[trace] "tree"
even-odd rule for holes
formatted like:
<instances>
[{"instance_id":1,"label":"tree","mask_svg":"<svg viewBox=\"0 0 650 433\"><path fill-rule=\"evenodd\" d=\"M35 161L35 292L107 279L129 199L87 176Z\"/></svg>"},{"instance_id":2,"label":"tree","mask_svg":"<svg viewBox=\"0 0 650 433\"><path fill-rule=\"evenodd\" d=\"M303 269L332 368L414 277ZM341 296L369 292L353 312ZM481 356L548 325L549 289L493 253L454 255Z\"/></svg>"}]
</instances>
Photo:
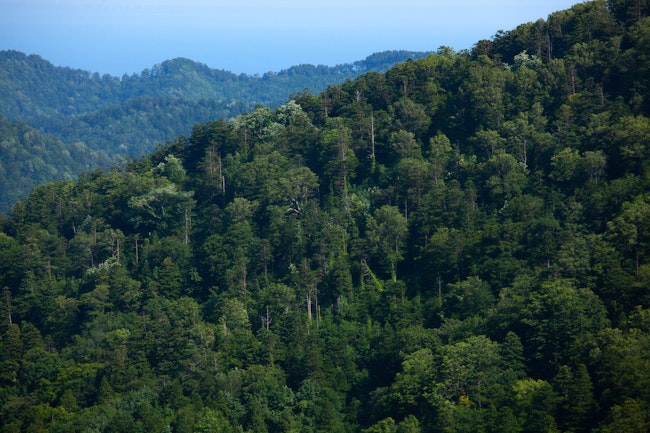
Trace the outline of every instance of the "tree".
<instances>
[{"instance_id":1,"label":"tree","mask_svg":"<svg viewBox=\"0 0 650 433\"><path fill-rule=\"evenodd\" d=\"M514 156L503 151L498 151L488 159L485 163L481 164L486 176L485 185L488 191L494 198L499 200L496 204L503 204L522 192L527 182L527 170L522 164L518 162Z\"/></svg>"},{"instance_id":2,"label":"tree","mask_svg":"<svg viewBox=\"0 0 650 433\"><path fill-rule=\"evenodd\" d=\"M596 409L596 405L593 393L593 387L589 373L585 364L580 364L574 369L568 366L560 366L553 382L554 389L558 395L558 403L559 413L557 419L559 427L566 431L583 432L591 431L594 421L592 415Z\"/></svg>"},{"instance_id":3,"label":"tree","mask_svg":"<svg viewBox=\"0 0 650 433\"><path fill-rule=\"evenodd\" d=\"M506 139L502 137L497 130L491 129L479 129L471 138L471 140L477 147L486 152L487 158L489 158L499 150L505 149Z\"/></svg>"},{"instance_id":4,"label":"tree","mask_svg":"<svg viewBox=\"0 0 650 433\"><path fill-rule=\"evenodd\" d=\"M328 119L327 124L321 135L322 150L321 153L321 162L324 168L324 173L329 180L335 191L347 195L348 187L348 183L355 175L355 171L358 164L357 158L352 149L352 133L341 118Z\"/></svg>"},{"instance_id":5,"label":"tree","mask_svg":"<svg viewBox=\"0 0 650 433\"><path fill-rule=\"evenodd\" d=\"M388 417L363 430L363 433L397 433L398 429L397 430L397 425L394 419L390 417Z\"/></svg>"},{"instance_id":6,"label":"tree","mask_svg":"<svg viewBox=\"0 0 650 433\"><path fill-rule=\"evenodd\" d=\"M623 406L627 400L640 399L644 400L648 398L648 380L643 372L650 367L650 361L643 356L643 347L650 341L647 333L635 328L625 332L619 329L605 328L598 333L596 342L597 346L590 352L590 366L595 373L594 388L596 392L601 391L605 393L600 399L600 404L610 407L616 405Z\"/></svg>"},{"instance_id":7,"label":"tree","mask_svg":"<svg viewBox=\"0 0 650 433\"><path fill-rule=\"evenodd\" d=\"M559 432L556 421L553 415L557 406L557 399L550 384L544 380L528 378L516 381L513 386L514 396L514 407L516 416L522 420L523 432L542 432L555 433Z\"/></svg>"},{"instance_id":8,"label":"tree","mask_svg":"<svg viewBox=\"0 0 650 433\"><path fill-rule=\"evenodd\" d=\"M391 106L394 113L394 117L397 128L410 132L415 136L421 136L427 129L430 123L430 117L426 112L424 107L416 102L407 97L402 97Z\"/></svg>"},{"instance_id":9,"label":"tree","mask_svg":"<svg viewBox=\"0 0 650 433\"><path fill-rule=\"evenodd\" d=\"M198 416L192 431L199 433L226 433L235 432L238 430L231 426L224 414L217 410L209 408L204 408L202 412Z\"/></svg>"},{"instance_id":10,"label":"tree","mask_svg":"<svg viewBox=\"0 0 650 433\"><path fill-rule=\"evenodd\" d=\"M399 130L399 131L391 133L390 138L390 144L397 155L398 159L413 158L421 158L421 153L420 144L416 141L414 133L404 130Z\"/></svg>"},{"instance_id":11,"label":"tree","mask_svg":"<svg viewBox=\"0 0 650 433\"><path fill-rule=\"evenodd\" d=\"M612 126L611 133L612 139L620 150L622 158L626 161L628 161L628 165L627 169L629 170L629 162L636 165L640 163L645 157L650 147L650 118L640 115L638 116L625 116L621 118Z\"/></svg>"},{"instance_id":12,"label":"tree","mask_svg":"<svg viewBox=\"0 0 650 433\"><path fill-rule=\"evenodd\" d=\"M20 328L17 324L13 324L8 326L1 341L2 354L0 357L0 381L7 386L15 385L17 381L23 352L23 345L20 334Z\"/></svg>"},{"instance_id":13,"label":"tree","mask_svg":"<svg viewBox=\"0 0 650 433\"><path fill-rule=\"evenodd\" d=\"M463 341L441 347L441 362L437 375L435 394L440 398L462 404L469 402L479 408L488 403L491 395L490 391L494 386L501 368L502 360L499 353L498 343L492 341L487 337L480 335L471 337Z\"/></svg>"},{"instance_id":14,"label":"tree","mask_svg":"<svg viewBox=\"0 0 650 433\"><path fill-rule=\"evenodd\" d=\"M650 240L650 221L648 217L650 210L650 196L638 195L632 202L627 202L623 204L621 213L606 224L611 238L619 247L623 253L628 253L634 262L636 274L648 254L648 243Z\"/></svg>"},{"instance_id":15,"label":"tree","mask_svg":"<svg viewBox=\"0 0 650 433\"><path fill-rule=\"evenodd\" d=\"M186 172L182 165L181 161L172 154L165 156L164 162L162 162L156 167L155 171L168 179L173 183L177 185L181 186L186 176Z\"/></svg>"},{"instance_id":16,"label":"tree","mask_svg":"<svg viewBox=\"0 0 650 433\"><path fill-rule=\"evenodd\" d=\"M368 222L368 237L379 256L384 258L379 260L389 268L392 281L397 281L397 264L403 259L403 249L405 244L408 231L407 220L395 206L385 205L375 210Z\"/></svg>"},{"instance_id":17,"label":"tree","mask_svg":"<svg viewBox=\"0 0 650 433\"><path fill-rule=\"evenodd\" d=\"M439 131L436 135L429 140L429 144L428 159L431 163L433 182L434 186L437 186L443 182L448 172L449 166L456 160L458 155L454 150L448 137Z\"/></svg>"},{"instance_id":18,"label":"tree","mask_svg":"<svg viewBox=\"0 0 650 433\"><path fill-rule=\"evenodd\" d=\"M470 120L471 130L488 129L499 129L503 120L504 106L504 95L506 80L508 73L503 66L483 56L471 65L469 72L469 77L464 84L465 89L469 98L468 107L471 107Z\"/></svg>"},{"instance_id":19,"label":"tree","mask_svg":"<svg viewBox=\"0 0 650 433\"><path fill-rule=\"evenodd\" d=\"M304 207L309 199L316 195L318 188L318 177L307 167L301 166L290 170L280 179L279 186L283 190L282 194L285 203L288 207L287 212L291 212L300 216Z\"/></svg>"},{"instance_id":20,"label":"tree","mask_svg":"<svg viewBox=\"0 0 650 433\"><path fill-rule=\"evenodd\" d=\"M577 169L580 163L580 156L577 150L566 147L552 157L551 162L553 167L553 171L550 176L555 180L560 182L569 181L577 174Z\"/></svg>"},{"instance_id":21,"label":"tree","mask_svg":"<svg viewBox=\"0 0 650 433\"><path fill-rule=\"evenodd\" d=\"M449 284L443 297L443 312L446 317L453 317L461 319L468 318L474 316L484 316L494 305L495 299L490 289L489 285L477 277L471 277L457 283Z\"/></svg>"},{"instance_id":22,"label":"tree","mask_svg":"<svg viewBox=\"0 0 650 433\"><path fill-rule=\"evenodd\" d=\"M504 341L500 345L500 352L505 368L512 371L517 379L525 376L524 353L524 348L518 335L511 331L506 334Z\"/></svg>"},{"instance_id":23,"label":"tree","mask_svg":"<svg viewBox=\"0 0 650 433\"><path fill-rule=\"evenodd\" d=\"M193 193L180 190L174 183L162 183L161 185L153 188L142 195L132 197L129 201L129 206L134 212L133 220L136 226L152 229L156 228L163 233L173 232L174 229L182 228L186 240L189 230L188 224L191 211L194 206Z\"/></svg>"},{"instance_id":24,"label":"tree","mask_svg":"<svg viewBox=\"0 0 650 433\"><path fill-rule=\"evenodd\" d=\"M432 164L425 160L417 158L404 158L399 160L395 169L398 184L404 195L407 199L406 206L416 207L420 204L423 195L430 183L432 168ZM434 182L436 186L439 179L434 177Z\"/></svg>"},{"instance_id":25,"label":"tree","mask_svg":"<svg viewBox=\"0 0 650 433\"><path fill-rule=\"evenodd\" d=\"M629 399L624 401L622 405L616 405L611 409L609 419L604 425L602 429L603 433L641 433L646 431L650 425L650 415L647 408L643 403L637 399Z\"/></svg>"},{"instance_id":26,"label":"tree","mask_svg":"<svg viewBox=\"0 0 650 433\"><path fill-rule=\"evenodd\" d=\"M645 0L608 0L607 5L617 19L622 22L627 26L629 26L647 16L650 12L650 7Z\"/></svg>"},{"instance_id":27,"label":"tree","mask_svg":"<svg viewBox=\"0 0 650 433\"><path fill-rule=\"evenodd\" d=\"M583 359L590 343L593 344L596 334L609 324L602 301L589 289L574 287L569 280L555 280L542 283L538 289L530 291L520 299L521 316L520 320L527 334L521 337L525 344L525 349L531 358L528 364L537 369L541 377L551 377L551 372L560 365L574 363L578 360Z\"/></svg>"},{"instance_id":28,"label":"tree","mask_svg":"<svg viewBox=\"0 0 650 433\"><path fill-rule=\"evenodd\" d=\"M414 411L419 414L426 413L429 406L434 384L434 370L435 360L433 352L428 347L414 352L406 356L401 366L401 371L398 372L393 383L391 396L406 414Z\"/></svg>"}]
</instances>

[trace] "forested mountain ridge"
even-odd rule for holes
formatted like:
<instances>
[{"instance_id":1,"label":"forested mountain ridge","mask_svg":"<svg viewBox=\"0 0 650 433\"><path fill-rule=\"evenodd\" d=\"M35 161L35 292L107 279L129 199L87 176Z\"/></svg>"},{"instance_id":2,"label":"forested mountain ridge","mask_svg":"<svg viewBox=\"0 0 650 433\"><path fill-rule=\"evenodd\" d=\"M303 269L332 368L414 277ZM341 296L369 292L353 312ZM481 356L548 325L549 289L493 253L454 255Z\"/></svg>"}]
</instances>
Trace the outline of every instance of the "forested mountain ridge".
<instances>
[{"instance_id":1,"label":"forested mountain ridge","mask_svg":"<svg viewBox=\"0 0 650 433\"><path fill-rule=\"evenodd\" d=\"M41 185L1 222L0 273L3 319L0 323L0 431L267 432L646 432L650 426L650 98L649 86L650 10L638 1L592 1L477 43L471 53L441 49L430 57L401 64L383 73L369 73L315 95L303 92L277 108L261 107L235 118L207 122L125 167L87 173L78 180Z\"/></svg>"},{"instance_id":2,"label":"forested mountain ridge","mask_svg":"<svg viewBox=\"0 0 650 433\"><path fill-rule=\"evenodd\" d=\"M15 51L0 51L0 113L9 119L24 121L46 133L57 134L66 142L71 141L68 134L75 134L73 140L80 139L93 149L101 148L111 154L115 150L106 148L106 139L98 144L96 135L106 135L106 131L75 131L77 124L93 127L104 118L114 123L122 117L146 116L153 105L168 103L187 105L186 110L203 110L197 119L183 119L197 113L186 113L182 110L175 114L176 122L184 121L183 128L167 131L155 125L144 131L143 137L154 143L162 135L166 140L189 132L193 124L221 117L231 117L252 109L258 103L274 108L285 102L291 93L300 92L307 88L317 92L325 89L327 85L340 83L367 71L384 71L393 65L409 58L422 58L430 53L402 51L390 51L374 54L361 61L332 67L326 66L301 65L277 72L268 72L258 77L210 68L203 64L183 58L168 60L138 74L126 75L120 78L67 67L57 67L36 55L28 55ZM141 108L134 101L144 101ZM152 151L154 147L150 144L146 152ZM115 110L120 111L120 117L115 116ZM118 139L116 147L122 144ZM123 125L120 129L129 129Z\"/></svg>"},{"instance_id":3,"label":"forested mountain ridge","mask_svg":"<svg viewBox=\"0 0 650 433\"><path fill-rule=\"evenodd\" d=\"M10 119L29 121L40 121L42 117L56 115L82 115L121 104L134 97L167 96L197 102L205 99L214 100L236 101L251 108L258 104L275 107L286 101L290 94L308 89L318 92L330 84L337 84L367 71L383 72L395 64L411 58L417 59L427 56L428 52L390 51L372 54L362 61L334 66L297 65L278 72L268 72L262 75L236 74L225 70L213 69L201 63L183 58L168 60L144 70L139 74L124 74L121 78L68 67L58 67L37 55L29 55L16 51L0 51L0 80L2 84L0 112Z\"/></svg>"},{"instance_id":4,"label":"forested mountain ridge","mask_svg":"<svg viewBox=\"0 0 650 433\"><path fill-rule=\"evenodd\" d=\"M384 71L394 64L409 58L422 58L430 53L403 51L388 51L371 55L364 60L332 67L305 65L294 66L276 73L269 72L261 76L239 75L223 70L217 70L187 59L179 58L166 61L139 74L125 75L121 78L65 67L57 67L38 56L14 51L0 51L0 115L10 120L25 122L44 134L56 137L42 138L51 142L59 140L66 145L50 148L49 161L44 155L26 152L21 148L9 149L10 144L20 142L14 136L0 136L7 152L21 156L21 160L11 159L3 161L4 171L0 171L1 190L10 192L0 202L0 213L6 214L17 198L23 197L35 186L43 182L63 179L62 173L78 175L81 168L107 168L113 163L132 156L140 157L154 150L156 145L190 133L195 124L219 118L229 118L250 110L259 103L273 108L287 101L290 94L308 89L320 91L330 84L337 84L368 71ZM81 145L89 153L108 156L82 159L95 161L91 167L69 161L69 153L79 152ZM61 164L56 170L45 169L55 161ZM21 171L23 166L32 166L31 170Z\"/></svg>"}]
</instances>

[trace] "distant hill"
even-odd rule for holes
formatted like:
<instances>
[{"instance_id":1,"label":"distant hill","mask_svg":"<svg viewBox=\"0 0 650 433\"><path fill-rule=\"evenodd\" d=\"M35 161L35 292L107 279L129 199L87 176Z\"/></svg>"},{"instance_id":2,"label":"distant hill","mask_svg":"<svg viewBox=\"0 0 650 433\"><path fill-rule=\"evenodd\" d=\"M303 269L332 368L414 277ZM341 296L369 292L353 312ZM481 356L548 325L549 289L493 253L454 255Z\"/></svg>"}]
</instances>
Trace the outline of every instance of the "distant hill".
<instances>
[{"instance_id":1,"label":"distant hill","mask_svg":"<svg viewBox=\"0 0 650 433\"><path fill-rule=\"evenodd\" d=\"M136 74L117 77L54 65L37 55L29 55L16 51L0 51L0 115L4 116L0 132L1 156L10 155L1 162L0 184L3 194L0 204L0 213L6 213L17 198L24 197L36 184L78 175L81 169L106 167L119 158L146 155L159 144L190 133L194 125L221 118L230 118L253 109L257 105L278 106L287 101L292 93L309 91L320 92L329 85L338 84L369 71L384 71L399 62L428 56L426 52L390 51L374 54L361 61L331 67L327 66L299 65L282 71L253 76L214 69L194 61L182 58L168 60ZM33 145L32 139L25 141L25 136L38 137L36 141L48 146ZM70 157L79 154L95 156L81 158L82 164ZM25 133L27 124L36 129ZM26 124L11 123L6 120L26 122Z\"/></svg>"},{"instance_id":2,"label":"distant hill","mask_svg":"<svg viewBox=\"0 0 650 433\"><path fill-rule=\"evenodd\" d=\"M170 138L190 132L193 124L221 117L231 117L251 110L259 103L273 108L287 101L290 94L308 89L317 94L329 85L341 83L369 71L383 72L397 63L428 56L429 52L390 51L374 54L361 61L335 66L298 65L285 70L254 76L209 68L205 65L185 58L168 60L143 71L140 75L125 75L120 78L67 67L58 67L36 55L29 55L16 51L0 51L0 113L9 119L25 121L44 132L58 134L65 142L76 121L86 125L104 117L115 120L116 112L125 111L119 114L119 118L140 116L151 111L151 107L173 103L180 106L174 116L181 119L171 132L152 124L144 129L138 124L138 130L143 137ZM89 146L106 146L105 142L96 142L92 130L87 130L81 138L78 131L73 133L75 139L80 138ZM110 154L114 149L103 148ZM121 124L123 132L129 127ZM121 139L114 143L119 146Z\"/></svg>"}]
</instances>

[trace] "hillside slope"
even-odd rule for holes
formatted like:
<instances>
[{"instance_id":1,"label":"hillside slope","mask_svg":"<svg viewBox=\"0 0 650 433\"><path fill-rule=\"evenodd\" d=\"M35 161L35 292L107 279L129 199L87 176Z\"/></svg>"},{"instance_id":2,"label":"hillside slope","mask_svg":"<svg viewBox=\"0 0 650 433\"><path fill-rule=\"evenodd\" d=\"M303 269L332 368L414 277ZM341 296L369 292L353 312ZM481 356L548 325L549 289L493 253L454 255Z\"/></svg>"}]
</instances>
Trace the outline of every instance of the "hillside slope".
<instances>
[{"instance_id":1,"label":"hillside slope","mask_svg":"<svg viewBox=\"0 0 650 433\"><path fill-rule=\"evenodd\" d=\"M41 133L23 122L15 121L9 121L0 115L0 192L0 214L7 214L18 199L28 196L32 189L38 185L56 180L73 180L80 172L98 167L108 167L112 162L105 153L100 151L91 151L83 143L77 142L71 145L66 145L58 139Z\"/></svg>"},{"instance_id":2,"label":"hillside slope","mask_svg":"<svg viewBox=\"0 0 650 433\"><path fill-rule=\"evenodd\" d=\"M439 51L424 59L407 61L383 73L368 73L315 95L305 92L276 108L262 107L234 118L209 121L124 167L87 173L78 180L40 185L0 223L0 312L0 414L3 431L99 432L343 432L347 433L500 432L641 433L650 427L650 122L648 77L650 10L637 1L587 2L479 43L472 52Z\"/></svg>"}]
</instances>

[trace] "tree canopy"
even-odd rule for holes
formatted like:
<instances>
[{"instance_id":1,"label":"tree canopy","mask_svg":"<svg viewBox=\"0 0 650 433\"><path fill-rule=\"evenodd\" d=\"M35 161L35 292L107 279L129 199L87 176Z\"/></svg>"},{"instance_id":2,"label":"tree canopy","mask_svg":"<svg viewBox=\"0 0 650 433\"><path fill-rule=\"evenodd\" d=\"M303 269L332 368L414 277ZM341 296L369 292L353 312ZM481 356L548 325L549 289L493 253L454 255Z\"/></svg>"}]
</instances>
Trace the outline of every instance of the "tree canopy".
<instances>
[{"instance_id":1,"label":"tree canopy","mask_svg":"<svg viewBox=\"0 0 650 433\"><path fill-rule=\"evenodd\" d=\"M586 2L481 42L465 53L443 48L427 58L407 61L381 73L370 72L316 94L301 92L279 107L260 106L237 117L206 122L144 156L108 170L88 171L78 178L40 185L0 220L0 432L64 431L401 432L646 432L650 423L650 250L648 122L650 111L647 77L640 61L650 45L640 43L650 24L643 2L604 2Z\"/></svg>"}]
</instances>

